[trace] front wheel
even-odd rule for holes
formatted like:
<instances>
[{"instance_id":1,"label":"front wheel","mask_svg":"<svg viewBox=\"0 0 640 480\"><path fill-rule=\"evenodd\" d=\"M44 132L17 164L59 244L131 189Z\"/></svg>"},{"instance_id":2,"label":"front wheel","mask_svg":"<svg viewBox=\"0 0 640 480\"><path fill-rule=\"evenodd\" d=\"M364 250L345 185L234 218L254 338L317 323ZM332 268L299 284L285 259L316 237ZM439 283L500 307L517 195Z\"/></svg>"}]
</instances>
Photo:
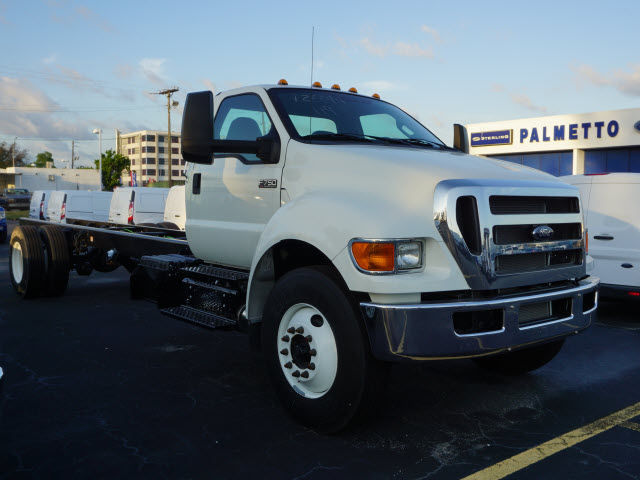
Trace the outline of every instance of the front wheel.
<instances>
[{"instance_id":1,"label":"front wheel","mask_svg":"<svg viewBox=\"0 0 640 480\"><path fill-rule=\"evenodd\" d=\"M537 369L543 366L552 360L560 351L564 343L565 338L555 341L510 352L487 357L483 357L475 359L476 364L485 369L506 375L520 375Z\"/></svg>"},{"instance_id":2,"label":"front wheel","mask_svg":"<svg viewBox=\"0 0 640 480\"><path fill-rule=\"evenodd\" d=\"M371 357L363 326L348 295L334 279L330 269L323 267L297 269L288 273L278 280L265 305L262 330L262 348L266 364L277 394L285 407L293 417L303 424L322 432L331 433L343 429L358 415L369 410L375 403L384 385L386 366Z\"/></svg>"}]
</instances>

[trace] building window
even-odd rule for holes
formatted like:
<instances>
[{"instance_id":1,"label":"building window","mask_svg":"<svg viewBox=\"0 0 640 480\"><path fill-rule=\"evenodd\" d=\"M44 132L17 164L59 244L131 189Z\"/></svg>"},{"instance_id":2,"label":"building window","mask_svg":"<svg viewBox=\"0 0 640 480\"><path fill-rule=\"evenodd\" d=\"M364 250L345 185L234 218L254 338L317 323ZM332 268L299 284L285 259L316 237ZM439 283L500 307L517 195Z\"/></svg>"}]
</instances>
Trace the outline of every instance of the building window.
<instances>
[{"instance_id":1,"label":"building window","mask_svg":"<svg viewBox=\"0 0 640 480\"><path fill-rule=\"evenodd\" d=\"M640 172L640 148L617 148L615 149L609 149L589 150L585 151L585 173L588 174L622 172Z\"/></svg>"},{"instance_id":2,"label":"building window","mask_svg":"<svg viewBox=\"0 0 640 480\"><path fill-rule=\"evenodd\" d=\"M162 177L166 176L166 170L162 169L160 169L159 172L159 176Z\"/></svg>"},{"instance_id":3,"label":"building window","mask_svg":"<svg viewBox=\"0 0 640 480\"><path fill-rule=\"evenodd\" d=\"M489 155L489 157L504 160L538 169L556 176L572 175L573 169L573 153L570 151L562 152L529 153L521 154L495 155Z\"/></svg>"},{"instance_id":4,"label":"building window","mask_svg":"<svg viewBox=\"0 0 640 480\"><path fill-rule=\"evenodd\" d=\"M155 158L147 158L147 164L151 165L155 165L156 161Z\"/></svg>"},{"instance_id":5,"label":"building window","mask_svg":"<svg viewBox=\"0 0 640 480\"><path fill-rule=\"evenodd\" d=\"M136 162L135 164L135 160L131 160L131 165L135 166Z\"/></svg>"},{"instance_id":6,"label":"building window","mask_svg":"<svg viewBox=\"0 0 640 480\"><path fill-rule=\"evenodd\" d=\"M165 153L165 147L160 147L162 146L158 147L158 153Z\"/></svg>"},{"instance_id":7,"label":"building window","mask_svg":"<svg viewBox=\"0 0 640 480\"><path fill-rule=\"evenodd\" d=\"M171 173L172 177L178 177L179 175L179 170L173 170L172 168Z\"/></svg>"},{"instance_id":8,"label":"building window","mask_svg":"<svg viewBox=\"0 0 640 480\"><path fill-rule=\"evenodd\" d=\"M143 141L154 142L155 140L155 135L146 135L146 138L143 137Z\"/></svg>"},{"instance_id":9,"label":"building window","mask_svg":"<svg viewBox=\"0 0 640 480\"><path fill-rule=\"evenodd\" d=\"M146 169L142 169L141 173L143 176L147 175L147 171Z\"/></svg>"},{"instance_id":10,"label":"building window","mask_svg":"<svg viewBox=\"0 0 640 480\"><path fill-rule=\"evenodd\" d=\"M148 150L146 150L147 148L146 146L142 146L144 147L141 147L141 152L144 153Z\"/></svg>"},{"instance_id":11,"label":"building window","mask_svg":"<svg viewBox=\"0 0 640 480\"><path fill-rule=\"evenodd\" d=\"M147 158L142 158L141 163L144 165L148 164L147 163Z\"/></svg>"},{"instance_id":12,"label":"building window","mask_svg":"<svg viewBox=\"0 0 640 480\"><path fill-rule=\"evenodd\" d=\"M160 165L164 165L165 163L165 159L163 157L159 157L161 158L158 158L158 164Z\"/></svg>"},{"instance_id":13,"label":"building window","mask_svg":"<svg viewBox=\"0 0 640 480\"><path fill-rule=\"evenodd\" d=\"M183 158L180 162L180 164L184 166L185 165L185 161Z\"/></svg>"},{"instance_id":14,"label":"building window","mask_svg":"<svg viewBox=\"0 0 640 480\"><path fill-rule=\"evenodd\" d=\"M179 149L174 147L171 150L173 154L177 154L179 153Z\"/></svg>"},{"instance_id":15,"label":"building window","mask_svg":"<svg viewBox=\"0 0 640 480\"><path fill-rule=\"evenodd\" d=\"M179 159L172 158L172 165L179 165Z\"/></svg>"},{"instance_id":16,"label":"building window","mask_svg":"<svg viewBox=\"0 0 640 480\"><path fill-rule=\"evenodd\" d=\"M175 136L172 136L171 138L171 142L173 143L177 143L179 142L179 138Z\"/></svg>"},{"instance_id":17,"label":"building window","mask_svg":"<svg viewBox=\"0 0 640 480\"><path fill-rule=\"evenodd\" d=\"M165 141L165 137L162 135L158 135L158 142L160 143L164 143Z\"/></svg>"},{"instance_id":18,"label":"building window","mask_svg":"<svg viewBox=\"0 0 640 480\"><path fill-rule=\"evenodd\" d=\"M156 175L156 170L154 169L148 169L147 171L147 175L150 176Z\"/></svg>"}]
</instances>

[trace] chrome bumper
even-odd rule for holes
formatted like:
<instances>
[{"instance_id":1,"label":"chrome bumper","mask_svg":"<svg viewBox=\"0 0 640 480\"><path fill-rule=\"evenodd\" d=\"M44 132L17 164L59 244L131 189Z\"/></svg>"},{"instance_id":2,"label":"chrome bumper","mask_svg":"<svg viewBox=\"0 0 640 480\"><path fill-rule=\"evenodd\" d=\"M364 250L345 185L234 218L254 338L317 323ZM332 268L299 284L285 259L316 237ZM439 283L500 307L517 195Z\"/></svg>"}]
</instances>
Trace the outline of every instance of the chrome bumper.
<instances>
[{"instance_id":1,"label":"chrome bumper","mask_svg":"<svg viewBox=\"0 0 640 480\"><path fill-rule=\"evenodd\" d=\"M447 359L483 356L546 341L576 333L588 327L595 317L598 302L597 293L599 278L589 276L574 287L542 293L484 300L404 305L384 305L364 302L360 304L373 354L378 359L389 361ZM453 317L456 312L481 312L488 310L502 310L502 328L479 333L461 334L455 332ZM520 306L528 304L565 299L571 299L571 313L564 318L555 318L521 326L519 319ZM592 304L583 309L583 299L591 293L588 302Z\"/></svg>"}]
</instances>

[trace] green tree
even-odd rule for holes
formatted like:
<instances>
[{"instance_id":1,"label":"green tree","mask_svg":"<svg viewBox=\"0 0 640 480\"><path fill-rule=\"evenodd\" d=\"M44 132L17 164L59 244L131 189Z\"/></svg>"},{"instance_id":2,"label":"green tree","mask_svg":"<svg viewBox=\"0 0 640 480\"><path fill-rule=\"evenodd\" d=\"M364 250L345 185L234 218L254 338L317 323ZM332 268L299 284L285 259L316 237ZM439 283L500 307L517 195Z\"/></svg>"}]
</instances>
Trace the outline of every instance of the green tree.
<instances>
[{"instance_id":1,"label":"green tree","mask_svg":"<svg viewBox=\"0 0 640 480\"><path fill-rule=\"evenodd\" d=\"M130 170L130 161L127 157L116 153L110 149L102 154L102 181L104 189L108 191L112 191L114 187L121 185L121 175L125 169L128 173ZM99 163L99 159L94 160L96 170L98 169Z\"/></svg>"},{"instance_id":2,"label":"green tree","mask_svg":"<svg viewBox=\"0 0 640 480\"><path fill-rule=\"evenodd\" d=\"M44 152L38 153L36 157L35 166L37 168L44 168L47 166L47 162L52 162L53 165L54 160L51 152L46 151Z\"/></svg>"},{"instance_id":3,"label":"green tree","mask_svg":"<svg viewBox=\"0 0 640 480\"><path fill-rule=\"evenodd\" d=\"M9 144L5 142L0 142L0 168L5 168L13 166L12 154L13 152L13 158L15 161L15 167L24 166L27 155L27 151L18 149L15 144Z\"/></svg>"}]
</instances>

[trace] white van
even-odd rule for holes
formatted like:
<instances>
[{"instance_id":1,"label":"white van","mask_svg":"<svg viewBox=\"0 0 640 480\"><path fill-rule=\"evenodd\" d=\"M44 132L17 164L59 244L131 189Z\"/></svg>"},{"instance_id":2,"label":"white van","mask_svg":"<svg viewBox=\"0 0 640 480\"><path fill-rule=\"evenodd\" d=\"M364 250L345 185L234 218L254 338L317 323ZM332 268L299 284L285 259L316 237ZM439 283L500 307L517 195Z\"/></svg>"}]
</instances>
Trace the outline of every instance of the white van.
<instances>
[{"instance_id":1,"label":"white van","mask_svg":"<svg viewBox=\"0 0 640 480\"><path fill-rule=\"evenodd\" d=\"M115 189L112 197L108 219L110 223L130 225L151 224L158 224L164 221L164 213L166 200L169 192L169 188L131 187L120 187Z\"/></svg>"},{"instance_id":2,"label":"white van","mask_svg":"<svg viewBox=\"0 0 640 480\"><path fill-rule=\"evenodd\" d=\"M33 192L30 204L29 217L42 220L47 220L47 210L48 202L50 197L51 191L47 190L38 190Z\"/></svg>"},{"instance_id":3,"label":"white van","mask_svg":"<svg viewBox=\"0 0 640 480\"><path fill-rule=\"evenodd\" d=\"M165 228L170 228L174 229L185 230L186 215L185 194L185 185L175 186L170 188L166 202L164 214L164 219L163 223L159 225Z\"/></svg>"},{"instance_id":4,"label":"white van","mask_svg":"<svg viewBox=\"0 0 640 480\"><path fill-rule=\"evenodd\" d=\"M585 215L585 222L589 237L589 253L594 259L594 269L593 274L601 279L601 295L606 296L621 296L640 299L640 173L611 173L607 174L564 176L560 180L579 187Z\"/></svg>"},{"instance_id":5,"label":"white van","mask_svg":"<svg viewBox=\"0 0 640 480\"><path fill-rule=\"evenodd\" d=\"M50 194L47 207L47 211L48 219L54 222L63 223L67 223L67 219L91 221L92 222L108 222L108 217L112 194L111 192L90 191L80 191L73 190L69 191L55 191Z\"/></svg>"}]
</instances>

